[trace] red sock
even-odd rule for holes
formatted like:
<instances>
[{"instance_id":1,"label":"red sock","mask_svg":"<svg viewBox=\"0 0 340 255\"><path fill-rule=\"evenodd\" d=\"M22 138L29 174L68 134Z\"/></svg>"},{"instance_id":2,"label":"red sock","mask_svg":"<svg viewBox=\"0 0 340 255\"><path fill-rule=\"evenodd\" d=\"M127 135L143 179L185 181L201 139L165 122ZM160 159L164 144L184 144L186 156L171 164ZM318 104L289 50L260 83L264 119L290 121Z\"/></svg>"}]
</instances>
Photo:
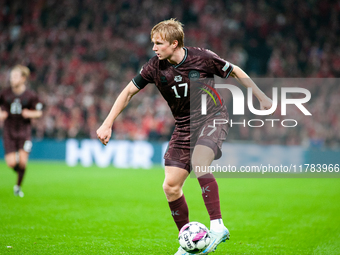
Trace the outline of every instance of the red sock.
<instances>
[{"instance_id":1,"label":"red sock","mask_svg":"<svg viewBox=\"0 0 340 255\"><path fill-rule=\"evenodd\" d=\"M220 205L219 194L218 189L218 185L215 178L212 174L206 174L203 176L198 178L199 183L201 187L203 199L211 220L218 219L222 218L221 214Z\"/></svg>"},{"instance_id":2,"label":"red sock","mask_svg":"<svg viewBox=\"0 0 340 255\"><path fill-rule=\"evenodd\" d=\"M179 231L186 223L190 222L189 221L188 214L188 207L184 196L183 194L180 198L174 201L170 202L169 203L168 201L171 212L171 213Z\"/></svg>"}]
</instances>

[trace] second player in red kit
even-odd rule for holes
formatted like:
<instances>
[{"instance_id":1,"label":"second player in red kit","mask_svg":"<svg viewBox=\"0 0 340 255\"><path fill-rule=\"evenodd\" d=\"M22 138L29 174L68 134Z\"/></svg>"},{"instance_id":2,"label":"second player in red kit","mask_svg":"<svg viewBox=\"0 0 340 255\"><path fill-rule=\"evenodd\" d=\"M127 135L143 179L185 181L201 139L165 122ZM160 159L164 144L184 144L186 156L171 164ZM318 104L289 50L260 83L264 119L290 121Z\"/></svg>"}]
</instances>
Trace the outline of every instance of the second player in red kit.
<instances>
[{"instance_id":1,"label":"second player in red kit","mask_svg":"<svg viewBox=\"0 0 340 255\"><path fill-rule=\"evenodd\" d=\"M42 117L42 104L36 93L26 88L26 83L31 73L27 67L21 65L17 65L10 71L10 81L11 87L4 89L0 92L0 121L4 121L3 140L5 152L5 158L6 164L17 172L17 182L14 188L14 194L23 198L24 194L21 189L23 178L25 174L28 157L32 147L31 136L31 119Z\"/></svg>"}]
</instances>

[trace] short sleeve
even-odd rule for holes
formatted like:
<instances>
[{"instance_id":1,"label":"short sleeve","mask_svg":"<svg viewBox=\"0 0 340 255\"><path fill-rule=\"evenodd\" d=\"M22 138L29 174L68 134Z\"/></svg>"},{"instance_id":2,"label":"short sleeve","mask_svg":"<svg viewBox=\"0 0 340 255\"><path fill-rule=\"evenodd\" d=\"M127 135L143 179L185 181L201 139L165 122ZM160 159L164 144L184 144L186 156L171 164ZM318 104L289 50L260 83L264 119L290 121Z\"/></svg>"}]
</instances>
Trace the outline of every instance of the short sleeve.
<instances>
[{"instance_id":1,"label":"short sleeve","mask_svg":"<svg viewBox=\"0 0 340 255\"><path fill-rule=\"evenodd\" d=\"M43 108L43 104L41 100L39 98L37 94L33 92L31 98L31 102L30 107L32 110L36 110L41 111Z\"/></svg>"},{"instance_id":2,"label":"short sleeve","mask_svg":"<svg viewBox=\"0 0 340 255\"><path fill-rule=\"evenodd\" d=\"M138 89L143 89L149 82L144 79L141 75L142 74L139 74L133 78L132 81L134 84Z\"/></svg>"},{"instance_id":3,"label":"short sleeve","mask_svg":"<svg viewBox=\"0 0 340 255\"><path fill-rule=\"evenodd\" d=\"M223 78L228 78L233 69L233 65L227 61L221 58L216 54L213 52L209 50L207 50L208 58L207 64L209 71L210 72L214 74Z\"/></svg>"},{"instance_id":4,"label":"short sleeve","mask_svg":"<svg viewBox=\"0 0 340 255\"><path fill-rule=\"evenodd\" d=\"M148 83L154 83L157 71L157 67L158 59L154 57L148 61L142 68L140 72L132 81L138 89L141 89L145 87Z\"/></svg>"}]
</instances>

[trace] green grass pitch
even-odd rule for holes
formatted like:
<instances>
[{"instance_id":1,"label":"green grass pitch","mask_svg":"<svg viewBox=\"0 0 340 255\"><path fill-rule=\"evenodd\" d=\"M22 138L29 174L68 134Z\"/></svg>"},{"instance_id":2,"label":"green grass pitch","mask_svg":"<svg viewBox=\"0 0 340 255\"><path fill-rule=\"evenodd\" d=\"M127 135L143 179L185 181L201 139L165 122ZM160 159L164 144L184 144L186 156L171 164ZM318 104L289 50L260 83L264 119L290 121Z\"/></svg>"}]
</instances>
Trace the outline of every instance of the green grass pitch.
<instances>
[{"instance_id":1,"label":"green grass pitch","mask_svg":"<svg viewBox=\"0 0 340 255\"><path fill-rule=\"evenodd\" d=\"M30 162L23 188L25 198L14 197L12 191L15 180L15 174L1 160L0 165L0 254L175 254L179 245L177 239L177 229L172 219L162 188L164 173L161 167L149 170L131 169L69 167L61 163ZM231 239L219 246L215 254L340 254L340 179L290 179L286 178L264 179L218 179L222 213L225 224L230 229ZM184 190L190 211L190 221L199 221L209 226L209 218L204 206L197 180L189 178L185 185Z\"/></svg>"}]
</instances>

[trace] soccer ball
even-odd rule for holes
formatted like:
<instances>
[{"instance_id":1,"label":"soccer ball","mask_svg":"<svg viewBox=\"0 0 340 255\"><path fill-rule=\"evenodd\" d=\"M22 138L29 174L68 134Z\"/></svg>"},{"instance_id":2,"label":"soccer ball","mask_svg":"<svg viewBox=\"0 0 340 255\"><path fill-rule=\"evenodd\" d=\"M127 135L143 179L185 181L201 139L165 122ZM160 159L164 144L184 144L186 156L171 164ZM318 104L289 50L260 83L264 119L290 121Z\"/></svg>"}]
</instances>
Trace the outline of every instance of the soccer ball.
<instances>
[{"instance_id":1,"label":"soccer ball","mask_svg":"<svg viewBox=\"0 0 340 255\"><path fill-rule=\"evenodd\" d=\"M188 223L182 227L179 233L178 239L181 247L186 251L190 253L195 254L201 252L208 246L210 242L210 238L209 231L207 227L201 223L197 222L191 222L189 223Z\"/></svg>"}]
</instances>

